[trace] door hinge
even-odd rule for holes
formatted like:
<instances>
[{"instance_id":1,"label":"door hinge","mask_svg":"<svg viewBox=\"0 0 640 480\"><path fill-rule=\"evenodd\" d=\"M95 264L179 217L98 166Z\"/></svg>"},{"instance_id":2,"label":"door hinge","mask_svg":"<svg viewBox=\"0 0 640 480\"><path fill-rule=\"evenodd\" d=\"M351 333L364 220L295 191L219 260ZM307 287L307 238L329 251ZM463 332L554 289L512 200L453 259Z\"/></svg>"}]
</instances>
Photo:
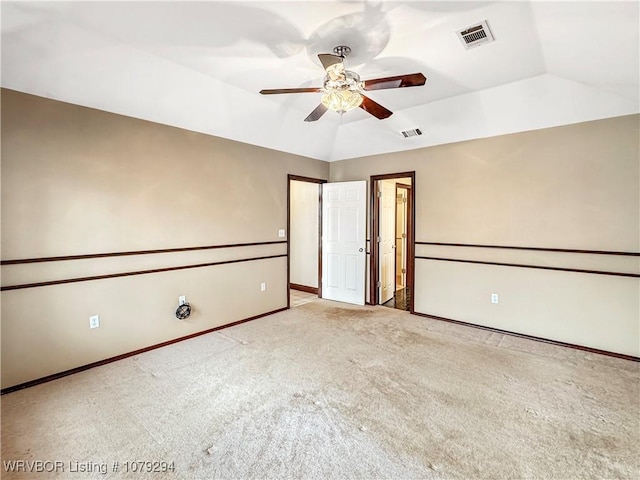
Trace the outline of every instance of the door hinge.
<instances>
[{"instance_id":1,"label":"door hinge","mask_svg":"<svg viewBox=\"0 0 640 480\"><path fill-rule=\"evenodd\" d=\"M405 197L403 197L403 203L407 203L407 198Z\"/></svg>"},{"instance_id":2,"label":"door hinge","mask_svg":"<svg viewBox=\"0 0 640 480\"><path fill-rule=\"evenodd\" d=\"M406 233L403 233L402 236L403 239L406 239L407 238Z\"/></svg>"},{"instance_id":3,"label":"door hinge","mask_svg":"<svg viewBox=\"0 0 640 480\"><path fill-rule=\"evenodd\" d=\"M382 285L381 281L378 281L377 283L377 287L380 288L382 287Z\"/></svg>"},{"instance_id":4,"label":"door hinge","mask_svg":"<svg viewBox=\"0 0 640 480\"><path fill-rule=\"evenodd\" d=\"M380 198L382 197L382 193L381 191L377 191L377 197Z\"/></svg>"},{"instance_id":5,"label":"door hinge","mask_svg":"<svg viewBox=\"0 0 640 480\"><path fill-rule=\"evenodd\" d=\"M377 238L377 242L380 243L381 241L381 236L378 236Z\"/></svg>"},{"instance_id":6,"label":"door hinge","mask_svg":"<svg viewBox=\"0 0 640 480\"><path fill-rule=\"evenodd\" d=\"M402 268L402 272L403 274L407 273L407 270L404 268Z\"/></svg>"}]
</instances>

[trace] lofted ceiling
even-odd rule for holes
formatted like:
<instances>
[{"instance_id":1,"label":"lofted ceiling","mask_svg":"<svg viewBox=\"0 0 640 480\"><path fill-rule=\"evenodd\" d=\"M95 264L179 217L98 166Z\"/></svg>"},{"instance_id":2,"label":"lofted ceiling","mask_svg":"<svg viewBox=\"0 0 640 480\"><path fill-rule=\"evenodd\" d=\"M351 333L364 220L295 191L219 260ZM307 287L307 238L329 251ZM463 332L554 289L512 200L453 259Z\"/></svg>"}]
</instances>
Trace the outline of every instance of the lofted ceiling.
<instances>
[{"instance_id":1,"label":"lofted ceiling","mask_svg":"<svg viewBox=\"0 0 640 480\"><path fill-rule=\"evenodd\" d=\"M322 160L333 161L617 116L639 113L639 2L633 1L296 1L54 2L2 1L2 87ZM315 122L302 121L318 105L321 93L260 96L260 89L320 87L325 73L316 54L331 53L336 45L349 45L353 51L345 60L346 69L357 71L363 80L419 72L428 77L425 86L373 91L367 95L395 113L380 121L359 108L341 115L331 111ZM486 19L496 41L466 50L456 32ZM418 128L425 134L405 139L400 131Z\"/></svg>"}]
</instances>

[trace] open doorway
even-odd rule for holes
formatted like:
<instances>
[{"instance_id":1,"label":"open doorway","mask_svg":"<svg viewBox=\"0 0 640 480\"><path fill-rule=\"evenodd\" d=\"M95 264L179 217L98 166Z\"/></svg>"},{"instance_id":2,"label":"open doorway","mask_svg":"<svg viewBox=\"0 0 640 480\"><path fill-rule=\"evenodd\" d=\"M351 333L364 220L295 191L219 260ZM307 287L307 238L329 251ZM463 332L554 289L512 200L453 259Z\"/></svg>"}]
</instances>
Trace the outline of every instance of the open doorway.
<instances>
[{"instance_id":1,"label":"open doorway","mask_svg":"<svg viewBox=\"0 0 640 480\"><path fill-rule=\"evenodd\" d=\"M370 269L371 273L370 294L371 303L413 312L413 282L415 237L414 226L415 172L371 176L371 215L372 251Z\"/></svg>"},{"instance_id":2,"label":"open doorway","mask_svg":"<svg viewBox=\"0 0 640 480\"><path fill-rule=\"evenodd\" d=\"M326 180L305 177L293 175L288 175L288 214L287 222L288 284L288 307L304 300L311 294L318 297L322 296L322 191L322 185Z\"/></svg>"},{"instance_id":3,"label":"open doorway","mask_svg":"<svg viewBox=\"0 0 640 480\"><path fill-rule=\"evenodd\" d=\"M288 309L294 304L292 298L298 291L325 299L360 305L365 304L366 238L367 188L366 181L339 182L329 183L325 180L292 175L288 175L287 220L287 277Z\"/></svg>"}]
</instances>

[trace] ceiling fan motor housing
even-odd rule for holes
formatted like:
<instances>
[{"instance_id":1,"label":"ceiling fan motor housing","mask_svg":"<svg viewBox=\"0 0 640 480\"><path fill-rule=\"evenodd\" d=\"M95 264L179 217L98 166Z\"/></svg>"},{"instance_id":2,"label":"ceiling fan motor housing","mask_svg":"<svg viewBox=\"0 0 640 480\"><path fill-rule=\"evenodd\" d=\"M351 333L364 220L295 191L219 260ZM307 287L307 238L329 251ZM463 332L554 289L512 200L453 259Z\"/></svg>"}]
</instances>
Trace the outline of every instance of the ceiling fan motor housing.
<instances>
[{"instance_id":1,"label":"ceiling fan motor housing","mask_svg":"<svg viewBox=\"0 0 640 480\"><path fill-rule=\"evenodd\" d=\"M334 90L338 89L342 90L347 89L357 91L362 91L362 82L360 81L360 77L356 72L345 70L343 70L339 76L334 76L330 74L326 74L324 81L324 90Z\"/></svg>"}]
</instances>

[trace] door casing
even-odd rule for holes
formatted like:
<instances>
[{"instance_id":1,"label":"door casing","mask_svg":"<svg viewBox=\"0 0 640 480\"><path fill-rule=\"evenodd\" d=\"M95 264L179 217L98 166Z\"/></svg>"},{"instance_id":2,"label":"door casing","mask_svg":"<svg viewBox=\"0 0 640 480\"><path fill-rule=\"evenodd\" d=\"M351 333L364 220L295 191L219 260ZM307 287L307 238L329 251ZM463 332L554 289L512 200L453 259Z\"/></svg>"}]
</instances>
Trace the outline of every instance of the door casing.
<instances>
[{"instance_id":1,"label":"door casing","mask_svg":"<svg viewBox=\"0 0 640 480\"><path fill-rule=\"evenodd\" d=\"M377 239L379 235L380 221L379 202L377 201L378 181L390 179L394 179L411 178L411 188L409 191L408 202L407 249L407 288L410 293L409 311L414 314L414 297L415 247L415 198L416 192L415 175L415 171L377 175L370 176L370 210L371 214L370 221L371 256L370 257L370 276L369 303L375 305L379 303L379 292L377 285L379 278L379 251Z\"/></svg>"},{"instance_id":2,"label":"door casing","mask_svg":"<svg viewBox=\"0 0 640 480\"><path fill-rule=\"evenodd\" d=\"M291 181L298 181L318 184L318 273L318 297L322 298L322 209L322 191L321 184L327 183L327 180L307 177L289 174L287 184L287 273L287 308L290 308L290 263L291 259L290 242L291 220Z\"/></svg>"}]
</instances>

